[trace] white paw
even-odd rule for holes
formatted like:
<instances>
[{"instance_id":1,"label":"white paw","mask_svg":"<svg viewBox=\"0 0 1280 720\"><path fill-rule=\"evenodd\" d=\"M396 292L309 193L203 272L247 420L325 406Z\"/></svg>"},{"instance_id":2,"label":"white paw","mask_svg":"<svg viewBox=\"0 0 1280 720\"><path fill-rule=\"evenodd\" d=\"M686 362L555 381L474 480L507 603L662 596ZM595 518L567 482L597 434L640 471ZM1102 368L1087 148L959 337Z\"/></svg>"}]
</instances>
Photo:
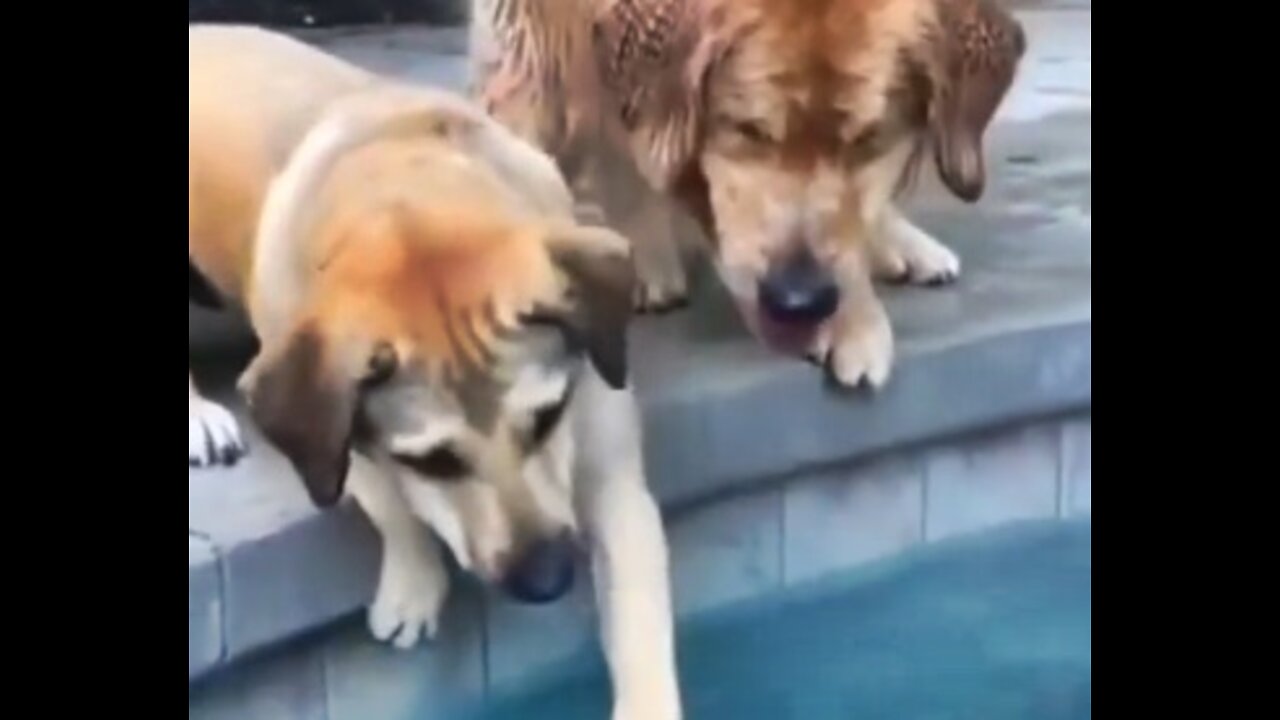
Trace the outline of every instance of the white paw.
<instances>
[{"instance_id":1,"label":"white paw","mask_svg":"<svg viewBox=\"0 0 1280 720\"><path fill-rule=\"evenodd\" d=\"M659 655L633 657L633 662L617 666L617 675L614 682L614 703L612 715L613 720L680 720L682 716L681 694L673 657L669 655L665 660Z\"/></svg>"},{"instance_id":2,"label":"white paw","mask_svg":"<svg viewBox=\"0 0 1280 720\"><path fill-rule=\"evenodd\" d=\"M202 467L220 464L231 465L238 461L248 450L242 438L238 422L228 410L216 403L192 394L189 398L189 466Z\"/></svg>"},{"instance_id":3,"label":"white paw","mask_svg":"<svg viewBox=\"0 0 1280 720\"><path fill-rule=\"evenodd\" d=\"M370 631L374 637L402 649L411 649L422 639L433 639L438 630L439 615L449 591L449 577L439 558L423 552L412 558L389 555L384 558L381 576L375 598L369 608L368 617Z\"/></svg>"},{"instance_id":4,"label":"white paw","mask_svg":"<svg viewBox=\"0 0 1280 720\"><path fill-rule=\"evenodd\" d=\"M890 323L882 307L863 314L856 319L841 317L834 322L820 335L811 357L823 364L832 380L841 387L853 388L865 383L873 389L882 388L889 378L893 362L894 344Z\"/></svg>"},{"instance_id":5,"label":"white paw","mask_svg":"<svg viewBox=\"0 0 1280 720\"><path fill-rule=\"evenodd\" d=\"M942 243L900 216L896 216L886 222L879 237L871 246L876 275L884 280L924 285L938 285L952 282L960 276L961 264L959 257Z\"/></svg>"},{"instance_id":6,"label":"white paw","mask_svg":"<svg viewBox=\"0 0 1280 720\"><path fill-rule=\"evenodd\" d=\"M678 702L658 702L651 698L637 701L619 700L615 703L612 714L612 720L681 720L682 714Z\"/></svg>"}]
</instances>

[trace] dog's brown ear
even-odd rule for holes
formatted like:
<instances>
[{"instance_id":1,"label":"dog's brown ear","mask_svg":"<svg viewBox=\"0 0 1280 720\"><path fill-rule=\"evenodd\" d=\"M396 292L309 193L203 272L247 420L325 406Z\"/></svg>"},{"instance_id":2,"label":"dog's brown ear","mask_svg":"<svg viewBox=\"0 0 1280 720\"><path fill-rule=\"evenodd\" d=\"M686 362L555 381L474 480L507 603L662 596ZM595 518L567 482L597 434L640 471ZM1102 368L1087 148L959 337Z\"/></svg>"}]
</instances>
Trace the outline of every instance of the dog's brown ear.
<instances>
[{"instance_id":1,"label":"dog's brown ear","mask_svg":"<svg viewBox=\"0 0 1280 720\"><path fill-rule=\"evenodd\" d=\"M241 385L247 397L252 418L268 440L284 454L301 478L312 501L319 507L333 506L341 497L349 467L353 430L361 386L384 379L395 371L395 354L389 345L379 344L370 355L366 367L352 373L341 358L335 356L322 334L314 325L304 324L294 331L282 347L263 350L270 353L254 363Z\"/></svg>"},{"instance_id":2,"label":"dog's brown ear","mask_svg":"<svg viewBox=\"0 0 1280 720\"><path fill-rule=\"evenodd\" d=\"M540 309L530 317L530 321L557 324L567 332L571 341L580 345L602 378L614 389L626 387L628 373L627 360L627 332L632 314L635 275L629 242L616 232L602 227L578 226L554 231L547 241L554 262L569 279L568 297L556 309Z\"/></svg>"},{"instance_id":3,"label":"dog's brown ear","mask_svg":"<svg viewBox=\"0 0 1280 720\"><path fill-rule=\"evenodd\" d=\"M932 88L930 123L935 160L941 179L956 196L967 202L974 202L982 195L986 182L983 137L989 123L1012 83L1019 62L1025 51L1026 40L1022 27L1009 13L990 0L937 0L939 9L938 30L931 40L930 77Z\"/></svg>"},{"instance_id":4,"label":"dog's brown ear","mask_svg":"<svg viewBox=\"0 0 1280 720\"><path fill-rule=\"evenodd\" d=\"M703 91L705 79L721 45L698 0L612 0L593 24L593 45L599 73L609 97L609 105L628 133L633 155L642 173L656 188L666 191L674 184L693 157L703 128Z\"/></svg>"}]
</instances>

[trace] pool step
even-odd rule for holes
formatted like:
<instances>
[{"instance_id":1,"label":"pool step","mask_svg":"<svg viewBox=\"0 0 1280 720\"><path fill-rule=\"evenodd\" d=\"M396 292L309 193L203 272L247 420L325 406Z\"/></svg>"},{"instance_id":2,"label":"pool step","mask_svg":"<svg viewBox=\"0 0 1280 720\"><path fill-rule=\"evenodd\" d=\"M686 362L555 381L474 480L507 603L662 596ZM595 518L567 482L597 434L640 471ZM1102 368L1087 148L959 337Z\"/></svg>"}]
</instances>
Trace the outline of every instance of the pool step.
<instances>
[{"instance_id":1,"label":"pool step","mask_svg":"<svg viewBox=\"0 0 1280 720\"><path fill-rule=\"evenodd\" d=\"M675 604L682 617L840 573L921 545L1026 520L1081 517L1091 513L1091 420L1087 411L882 454L853 463L781 477L750 490L673 513L668 519ZM580 582L569 596L550 606L521 606L462 582L447 609L442 636L433 644L405 653L370 640L359 611L311 635L273 648L263 657L241 658L232 669L196 683L190 694L191 718L248 720L298 718L420 720L449 717L450 708L483 692L497 693L574 654L596 651L596 618L589 585Z\"/></svg>"}]
</instances>

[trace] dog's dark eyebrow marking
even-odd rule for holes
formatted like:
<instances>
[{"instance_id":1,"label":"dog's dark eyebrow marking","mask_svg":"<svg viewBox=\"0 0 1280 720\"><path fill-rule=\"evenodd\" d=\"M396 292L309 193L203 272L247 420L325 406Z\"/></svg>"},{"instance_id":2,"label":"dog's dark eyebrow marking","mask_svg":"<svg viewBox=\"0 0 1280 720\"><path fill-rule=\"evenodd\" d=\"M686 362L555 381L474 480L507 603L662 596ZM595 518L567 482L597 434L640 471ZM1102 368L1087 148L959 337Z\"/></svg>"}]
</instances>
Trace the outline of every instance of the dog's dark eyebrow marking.
<instances>
[{"instance_id":1,"label":"dog's dark eyebrow marking","mask_svg":"<svg viewBox=\"0 0 1280 720\"><path fill-rule=\"evenodd\" d=\"M571 378L562 394L557 400L550 404L542 406L534 411L533 424L525 444L526 453L536 451L547 439L558 426L563 418L564 413L572 399L576 385L576 380Z\"/></svg>"},{"instance_id":2,"label":"dog's dark eyebrow marking","mask_svg":"<svg viewBox=\"0 0 1280 720\"><path fill-rule=\"evenodd\" d=\"M471 465L464 459L447 443L436 447L424 454L420 455L401 453L393 453L392 457L398 462L421 474L440 480L460 480L471 473Z\"/></svg>"},{"instance_id":3,"label":"dog's dark eyebrow marking","mask_svg":"<svg viewBox=\"0 0 1280 720\"><path fill-rule=\"evenodd\" d=\"M568 403L568 395L553 404L538 409L534 415L534 422L529 439L531 447L537 447L543 444L552 432L559 424Z\"/></svg>"}]
</instances>

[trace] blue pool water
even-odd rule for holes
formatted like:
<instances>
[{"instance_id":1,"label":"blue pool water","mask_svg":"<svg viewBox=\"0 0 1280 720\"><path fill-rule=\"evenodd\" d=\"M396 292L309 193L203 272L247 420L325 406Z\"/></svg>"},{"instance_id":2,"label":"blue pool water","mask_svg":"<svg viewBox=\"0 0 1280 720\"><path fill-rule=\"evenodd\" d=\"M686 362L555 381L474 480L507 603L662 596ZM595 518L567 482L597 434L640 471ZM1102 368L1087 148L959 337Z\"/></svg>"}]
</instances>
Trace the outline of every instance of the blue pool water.
<instances>
[{"instance_id":1,"label":"blue pool water","mask_svg":"<svg viewBox=\"0 0 1280 720\"><path fill-rule=\"evenodd\" d=\"M679 654L687 720L1075 720L1091 718L1091 526L1087 520L1026 525L927 546L887 562L688 620L679 628ZM541 676L525 686L502 691L472 718L519 720L583 720L609 717L609 687L598 649Z\"/></svg>"}]
</instances>

